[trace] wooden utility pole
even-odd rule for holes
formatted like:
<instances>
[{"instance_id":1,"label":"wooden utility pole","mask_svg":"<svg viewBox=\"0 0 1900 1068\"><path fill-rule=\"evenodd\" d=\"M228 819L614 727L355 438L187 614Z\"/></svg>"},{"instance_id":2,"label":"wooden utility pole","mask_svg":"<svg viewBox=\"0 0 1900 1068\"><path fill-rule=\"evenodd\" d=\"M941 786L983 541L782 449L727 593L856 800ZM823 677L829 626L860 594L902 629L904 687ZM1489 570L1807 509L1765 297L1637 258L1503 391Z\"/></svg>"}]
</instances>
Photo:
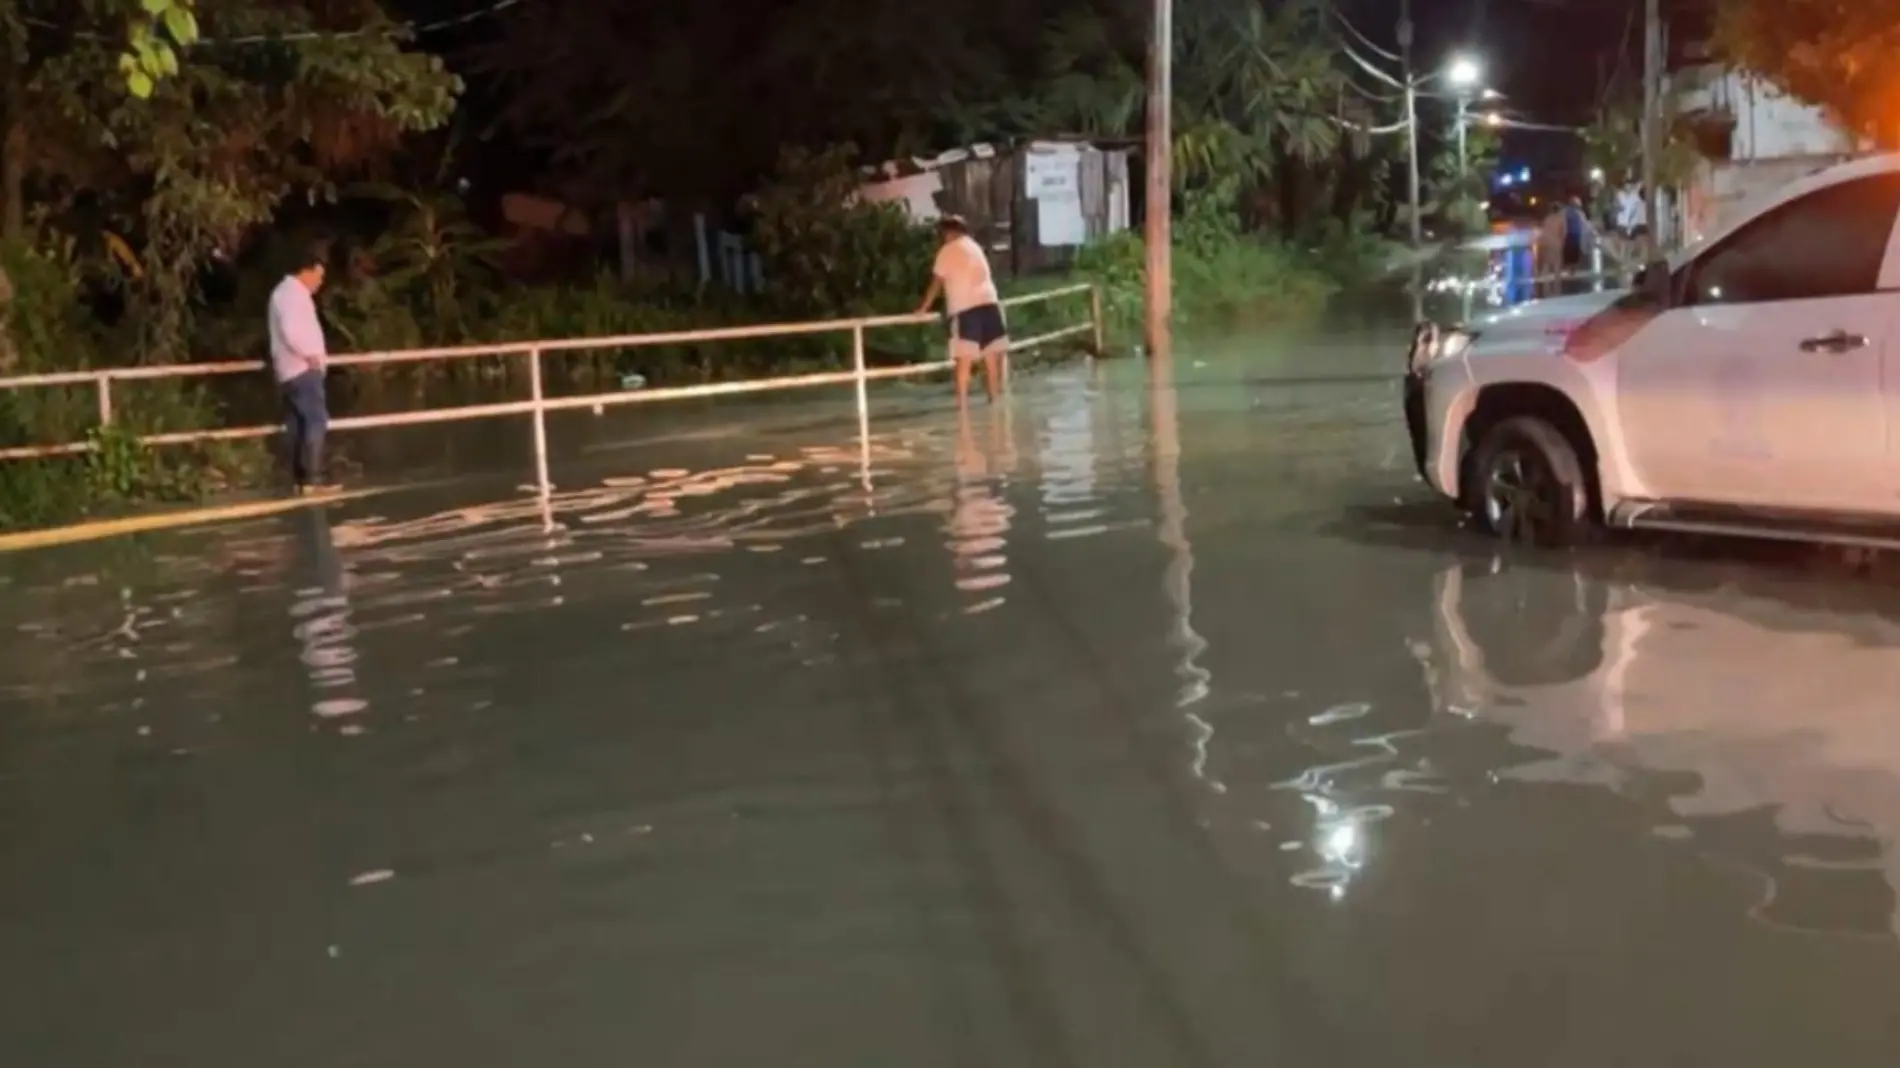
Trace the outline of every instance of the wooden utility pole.
<instances>
[{"instance_id":1,"label":"wooden utility pole","mask_svg":"<svg viewBox=\"0 0 1900 1068\"><path fill-rule=\"evenodd\" d=\"M1407 128L1408 154L1408 193L1410 212L1410 235L1412 248L1416 254L1422 247L1422 203L1419 134L1417 107L1417 86L1412 63L1412 51L1414 28L1410 15L1410 0L1402 0L1400 17L1397 28L1397 39L1400 49L1404 87L1405 120Z\"/></svg>"},{"instance_id":2,"label":"wooden utility pole","mask_svg":"<svg viewBox=\"0 0 1900 1068\"><path fill-rule=\"evenodd\" d=\"M1645 11L1642 136L1642 179L1645 192L1649 242L1652 254L1658 250L1661 231L1659 182L1663 127L1666 120L1662 113L1662 24L1660 14L1660 0L1645 0Z\"/></svg>"},{"instance_id":3,"label":"wooden utility pole","mask_svg":"<svg viewBox=\"0 0 1900 1068\"><path fill-rule=\"evenodd\" d=\"M1153 24L1150 44L1147 95L1147 113L1145 233L1147 257L1146 288L1146 340L1150 358L1165 357L1169 352L1171 309L1171 97L1172 0L1153 0Z\"/></svg>"}]
</instances>

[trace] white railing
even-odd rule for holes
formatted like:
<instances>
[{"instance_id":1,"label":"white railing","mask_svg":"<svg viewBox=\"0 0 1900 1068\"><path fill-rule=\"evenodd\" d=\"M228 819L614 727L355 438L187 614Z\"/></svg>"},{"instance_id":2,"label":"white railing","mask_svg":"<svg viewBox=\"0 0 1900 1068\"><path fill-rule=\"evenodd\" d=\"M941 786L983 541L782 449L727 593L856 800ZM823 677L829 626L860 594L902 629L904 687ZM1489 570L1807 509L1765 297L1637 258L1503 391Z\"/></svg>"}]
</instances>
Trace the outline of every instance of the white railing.
<instances>
[{"instance_id":1,"label":"white railing","mask_svg":"<svg viewBox=\"0 0 1900 1068\"><path fill-rule=\"evenodd\" d=\"M658 333L461 346L332 356L331 367L348 368L518 355L527 359L529 399L332 419L330 429L339 431L439 423L518 415L531 415L537 487L544 496L551 490L545 421L548 412L844 384L855 385L861 445L869 456L868 382L936 373L952 367L950 360L877 368L866 366L865 333L873 329L937 323L937 316L915 314ZM548 397L542 384L544 355L689 343L840 333L851 334L854 366L850 370L686 386ZM91 384L96 392L99 427L113 425L114 382L265 374L260 360L92 370L0 378L0 391ZM1095 285L1081 284L1004 299L1008 308L1088 293L1089 320L1009 343L1012 353L1088 332L1098 353L1104 342L1101 296ZM281 423L249 426L141 435L140 444L158 446L267 437L282 431ZM0 462L84 454L96 446L87 440L0 449Z\"/></svg>"}]
</instances>

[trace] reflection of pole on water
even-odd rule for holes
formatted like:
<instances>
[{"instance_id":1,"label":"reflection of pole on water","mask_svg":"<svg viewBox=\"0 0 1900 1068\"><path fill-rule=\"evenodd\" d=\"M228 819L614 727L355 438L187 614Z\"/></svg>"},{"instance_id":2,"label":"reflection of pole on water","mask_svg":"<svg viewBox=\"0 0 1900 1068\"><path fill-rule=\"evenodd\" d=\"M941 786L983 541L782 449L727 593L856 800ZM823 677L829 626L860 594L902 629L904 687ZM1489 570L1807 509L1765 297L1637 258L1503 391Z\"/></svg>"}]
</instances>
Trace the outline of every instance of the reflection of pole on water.
<instances>
[{"instance_id":1,"label":"reflection of pole on water","mask_svg":"<svg viewBox=\"0 0 1900 1068\"><path fill-rule=\"evenodd\" d=\"M1175 612L1170 642L1182 655L1175 672L1183 683L1176 700L1192 730L1194 753L1192 769L1197 778L1205 778L1208 744L1214 732L1212 726L1193 709L1209 695L1212 674L1198 664L1196 659L1207 649L1207 642L1193 629L1191 589L1193 562L1191 546L1186 531L1187 512L1181 491L1179 465L1181 455L1178 402L1170 355L1150 360L1150 387L1155 483L1160 515L1159 540L1172 551L1172 557L1164 572L1164 588Z\"/></svg>"},{"instance_id":2,"label":"reflection of pole on water","mask_svg":"<svg viewBox=\"0 0 1900 1068\"><path fill-rule=\"evenodd\" d=\"M304 556L316 585L301 588L291 608L294 635L301 647L301 657L316 695L311 711L326 718L349 716L367 710L367 703L358 694L356 629L350 619L349 579L335 547L326 512L320 508L306 509L298 529Z\"/></svg>"}]
</instances>

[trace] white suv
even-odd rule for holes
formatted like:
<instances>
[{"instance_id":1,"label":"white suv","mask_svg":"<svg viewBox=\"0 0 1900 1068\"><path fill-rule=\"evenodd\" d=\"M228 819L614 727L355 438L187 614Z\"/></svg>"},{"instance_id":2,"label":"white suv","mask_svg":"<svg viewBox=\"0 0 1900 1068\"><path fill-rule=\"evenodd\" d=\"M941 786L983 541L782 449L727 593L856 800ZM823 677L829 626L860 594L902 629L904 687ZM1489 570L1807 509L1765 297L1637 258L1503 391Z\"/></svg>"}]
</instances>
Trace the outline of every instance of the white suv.
<instances>
[{"instance_id":1,"label":"white suv","mask_svg":"<svg viewBox=\"0 0 1900 1068\"><path fill-rule=\"evenodd\" d=\"M1900 326L1900 154L1837 165L1790 184L1740 221L1671 259L1650 264L1630 290L1534 301L1464 326L1420 325L1408 358L1404 405L1415 458L1425 481L1469 511L1483 528L1502 537L1561 546L1595 527L1660 529L1900 548L1900 345L1891 345Z\"/></svg>"}]
</instances>

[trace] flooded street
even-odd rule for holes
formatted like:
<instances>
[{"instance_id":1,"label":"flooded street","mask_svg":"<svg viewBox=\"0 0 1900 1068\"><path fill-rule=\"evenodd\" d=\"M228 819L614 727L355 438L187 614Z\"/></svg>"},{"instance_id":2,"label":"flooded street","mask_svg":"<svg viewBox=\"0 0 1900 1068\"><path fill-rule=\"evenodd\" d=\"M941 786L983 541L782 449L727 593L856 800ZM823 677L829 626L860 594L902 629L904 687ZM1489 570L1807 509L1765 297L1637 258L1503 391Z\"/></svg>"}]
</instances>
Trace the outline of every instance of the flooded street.
<instances>
[{"instance_id":1,"label":"flooded street","mask_svg":"<svg viewBox=\"0 0 1900 1068\"><path fill-rule=\"evenodd\" d=\"M551 514L514 488L529 468L265 520L0 558L0 1064L52 1068L268 1066L1170 1066L1884 1066L1900 1063L1900 590L1806 561L1624 545L1571 558L1497 557L1415 483L1397 401L1404 331L1358 332L1329 341L1189 345L1159 389L1134 360L1019 375L1009 404L959 420L936 388L873 387L868 477L847 390L788 405L756 432L729 406L725 431L640 442L637 421L558 423Z\"/></svg>"}]
</instances>

